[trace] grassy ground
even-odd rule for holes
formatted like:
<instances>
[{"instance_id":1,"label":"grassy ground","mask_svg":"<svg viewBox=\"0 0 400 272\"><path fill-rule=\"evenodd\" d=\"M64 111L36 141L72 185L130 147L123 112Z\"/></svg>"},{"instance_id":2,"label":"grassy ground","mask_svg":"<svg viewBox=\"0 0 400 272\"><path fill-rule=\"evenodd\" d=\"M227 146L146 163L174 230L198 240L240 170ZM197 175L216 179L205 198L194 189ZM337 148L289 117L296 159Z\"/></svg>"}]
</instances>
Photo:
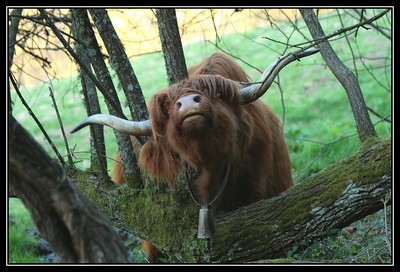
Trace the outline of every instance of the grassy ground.
<instances>
[{"instance_id":1,"label":"grassy ground","mask_svg":"<svg viewBox=\"0 0 400 272\"><path fill-rule=\"evenodd\" d=\"M319 171L329 164L357 152L359 142L353 116L344 90L318 54L289 65L283 70L276 82L262 98L274 109L284 122L284 130L293 164L293 174L296 183L311 174ZM391 63L391 41L376 32L360 29L356 38L354 34L348 37L352 42L352 51L344 39L332 41L332 46L343 62L356 71L367 105L382 116L391 115L391 68L386 67ZM89 130L84 129L72 135L68 133L78 122L85 118L85 110L81 101L80 88L76 77L55 80L48 84L42 84L22 89L22 93L54 142L61 154L66 155L67 153L48 93L49 85L53 88L71 150L77 167L83 169L89 167ZM301 244L287 255L301 259L343 259L349 262L387 262L390 258L386 244L388 234L378 232L392 221L384 219L386 214L382 211L350 226L357 229L341 230L337 237L329 236L322 242L305 251L301 251ZM254 80L258 79L261 71L278 58L285 49L284 45L270 42L263 37L284 41L284 36L275 28L251 29L245 33L235 33L222 37L218 44L224 51L239 57L238 62ZM28 240L18 248L19 243L24 241L24 229L30 227L29 216L19 202L9 201L10 214L9 241L10 262L34 262L31 250L32 241ZM136 58L132 63L146 99L158 90L167 85L163 56L159 53L155 53ZM53 157L54 153L27 112L13 93L14 109L13 113L16 118ZM213 44L214 40L185 45L185 55L189 67L217 50ZM391 123L381 121L379 117L370 114L378 135L382 137L391 137ZM110 158L108 168L112 167L112 159L116 151L115 140L111 129L105 129L107 153ZM320 19L327 34L334 32L340 27L331 23L327 20ZM368 245L377 244L379 239L383 243L376 247L382 248L382 253L376 252L373 259L370 252L365 251ZM290 44L304 42L303 37L296 32L290 38ZM281 22L280 29L293 29L287 22ZM309 31L300 25L299 28L306 36ZM348 25L358 22L349 20ZM353 62L352 52L357 55ZM123 102L122 91L118 91ZM386 215L391 217L390 208ZM374 66L372 70L366 68Z\"/></svg>"},{"instance_id":2,"label":"grassy ground","mask_svg":"<svg viewBox=\"0 0 400 272\"><path fill-rule=\"evenodd\" d=\"M32 221L28 212L19 199L9 199L9 230L8 237L9 263L35 263L39 262L36 250L35 250L37 242L36 238L26 235L26 231L30 229L35 227Z\"/></svg>"}]
</instances>

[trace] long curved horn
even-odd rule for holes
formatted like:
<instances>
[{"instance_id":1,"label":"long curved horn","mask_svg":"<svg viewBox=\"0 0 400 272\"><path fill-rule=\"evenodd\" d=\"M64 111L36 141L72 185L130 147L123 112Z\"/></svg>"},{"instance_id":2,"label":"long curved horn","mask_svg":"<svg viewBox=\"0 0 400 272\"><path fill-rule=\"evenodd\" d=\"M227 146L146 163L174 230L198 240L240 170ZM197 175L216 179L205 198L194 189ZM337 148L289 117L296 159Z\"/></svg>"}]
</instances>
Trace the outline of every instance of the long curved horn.
<instances>
[{"instance_id":1,"label":"long curved horn","mask_svg":"<svg viewBox=\"0 0 400 272\"><path fill-rule=\"evenodd\" d=\"M285 56L280 58L273 63L269 65L260 78L256 83L249 86L241 89L241 104L245 104L253 102L263 95L268 89L272 84L273 81L283 67L295 60L299 60L299 59L319 52L319 49L310 49L298 52L290 53Z\"/></svg>"},{"instance_id":2,"label":"long curved horn","mask_svg":"<svg viewBox=\"0 0 400 272\"><path fill-rule=\"evenodd\" d=\"M90 124L99 124L108 126L122 133L137 136L146 136L151 135L152 130L151 129L150 120L142 121L129 121L112 115L102 114L95 114L90 116L77 125L73 130L72 128L71 134Z\"/></svg>"}]
</instances>

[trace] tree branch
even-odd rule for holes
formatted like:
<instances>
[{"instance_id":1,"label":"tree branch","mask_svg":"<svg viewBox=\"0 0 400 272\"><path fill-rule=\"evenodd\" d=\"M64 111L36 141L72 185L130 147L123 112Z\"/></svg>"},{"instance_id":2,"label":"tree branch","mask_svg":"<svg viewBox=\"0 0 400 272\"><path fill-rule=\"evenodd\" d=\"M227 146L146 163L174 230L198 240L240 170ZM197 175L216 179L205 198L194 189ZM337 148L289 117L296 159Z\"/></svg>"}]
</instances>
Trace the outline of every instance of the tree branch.
<instances>
[{"instance_id":1,"label":"tree branch","mask_svg":"<svg viewBox=\"0 0 400 272\"><path fill-rule=\"evenodd\" d=\"M333 229L340 229L370 214L377 212L383 208L382 199L391 192L392 185L391 158L391 139L376 141L371 145L366 145L355 155L333 164L316 174L307 178L286 192L275 198L261 201L240 209L224 216L216 221L216 230L218 234L213 249L213 259L222 262L245 262L262 259L270 259L286 256L286 251L301 241L305 241L311 244L321 238L321 234Z\"/></svg>"},{"instance_id":2,"label":"tree branch","mask_svg":"<svg viewBox=\"0 0 400 272\"><path fill-rule=\"evenodd\" d=\"M55 97L54 98L54 93L51 87L49 85L49 90L50 96L52 100L53 107L56 113L57 118L60 128L63 140L64 140L64 142L67 154L68 162L69 166L72 167L74 166L74 162L73 162L70 150L67 139L65 133L64 127L62 121L62 119L59 112Z\"/></svg>"},{"instance_id":3,"label":"tree branch","mask_svg":"<svg viewBox=\"0 0 400 272\"><path fill-rule=\"evenodd\" d=\"M33 220L39 231L51 245L65 263L102 263L119 262L126 263L128 259L127 251L121 239L113 229L109 222L87 198L78 191L72 181L66 175L62 167L48 156L44 150L20 125L13 116L9 115L9 144L10 184L15 192L29 210Z\"/></svg>"},{"instance_id":4,"label":"tree branch","mask_svg":"<svg viewBox=\"0 0 400 272\"><path fill-rule=\"evenodd\" d=\"M307 46L303 47L302 46L303 50L310 48L315 47L320 43L328 41L329 39L333 37L338 36L351 30L356 29L367 24L369 24L376 20L377 20L383 16L391 10L389 9L388 9L375 16L365 20L357 24L344 28L341 29L331 34L318 37L317 39L313 39L315 40ZM293 47L297 47L303 44L298 44L296 45L292 45ZM308 10L306 9L300 9L300 13L301 11L302 10Z\"/></svg>"},{"instance_id":5,"label":"tree branch","mask_svg":"<svg viewBox=\"0 0 400 272\"><path fill-rule=\"evenodd\" d=\"M88 9L93 19L95 25L98 30L100 35L109 54L111 66L116 72L123 89L131 113L132 119L137 121L149 119L147 108L141 88L121 41L119 38L105 9Z\"/></svg>"},{"instance_id":6,"label":"tree branch","mask_svg":"<svg viewBox=\"0 0 400 272\"><path fill-rule=\"evenodd\" d=\"M94 39L94 35L90 23L86 9L71 9L72 24L71 29L74 37L81 37L82 39L76 39L75 48L77 54L85 63L94 63L97 55L102 60L99 55L100 51L97 47L93 50L97 53L89 56L86 53L87 48L93 48L93 46L89 46L89 41ZM104 131L102 126L91 126L90 131L90 146L91 160L90 169L99 169L103 177L108 177L106 154L106 149L104 141ZM79 69L79 76L82 87L82 93L84 97L83 101L87 112L87 116L94 114L100 113L101 109L96 89L94 83L91 81L89 76L81 69ZM94 68L96 66L98 70L103 70L104 62L101 60L102 66L92 64ZM113 90L113 83L109 87L105 86L108 90ZM106 103L110 111L113 107ZM118 96L115 95L114 98L119 101ZM98 73L99 80L102 81L101 77ZM94 40L92 44L98 44ZM93 60L89 60L91 56ZM103 85L105 82L103 79Z\"/></svg>"},{"instance_id":7,"label":"tree branch","mask_svg":"<svg viewBox=\"0 0 400 272\"><path fill-rule=\"evenodd\" d=\"M108 95L108 90L105 89L100 83L87 66L87 65L80 60L78 56L71 47L58 30L57 28L47 15L47 12L43 9L39 9L41 16L43 16L50 27L53 31L54 33L67 50L75 60L80 66L87 74L94 83L96 86L107 100L112 106L117 113L119 117L126 119L127 119L123 112L119 109L118 105L114 100L113 98Z\"/></svg>"},{"instance_id":8,"label":"tree branch","mask_svg":"<svg viewBox=\"0 0 400 272\"><path fill-rule=\"evenodd\" d=\"M43 134L49 144L58 158L60 162L64 165L66 164L65 161L55 145L48 134L47 133L40 121L36 116L24 98L19 90L17 83L15 81L13 76L11 72L9 72L10 76L10 80L16 92L22 103L23 104L38 126L40 130Z\"/></svg>"}]
</instances>

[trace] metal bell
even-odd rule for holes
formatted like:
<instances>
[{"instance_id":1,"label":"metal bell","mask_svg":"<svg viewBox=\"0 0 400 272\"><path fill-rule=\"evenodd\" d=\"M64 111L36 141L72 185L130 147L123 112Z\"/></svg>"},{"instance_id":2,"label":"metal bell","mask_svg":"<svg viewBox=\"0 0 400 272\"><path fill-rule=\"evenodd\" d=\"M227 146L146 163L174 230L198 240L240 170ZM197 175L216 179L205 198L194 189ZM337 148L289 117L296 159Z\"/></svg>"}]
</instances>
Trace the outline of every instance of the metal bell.
<instances>
[{"instance_id":1,"label":"metal bell","mask_svg":"<svg viewBox=\"0 0 400 272\"><path fill-rule=\"evenodd\" d=\"M206 239L212 238L215 236L214 219L214 210L210 209L207 207L202 207L199 211L198 231L197 238Z\"/></svg>"}]
</instances>

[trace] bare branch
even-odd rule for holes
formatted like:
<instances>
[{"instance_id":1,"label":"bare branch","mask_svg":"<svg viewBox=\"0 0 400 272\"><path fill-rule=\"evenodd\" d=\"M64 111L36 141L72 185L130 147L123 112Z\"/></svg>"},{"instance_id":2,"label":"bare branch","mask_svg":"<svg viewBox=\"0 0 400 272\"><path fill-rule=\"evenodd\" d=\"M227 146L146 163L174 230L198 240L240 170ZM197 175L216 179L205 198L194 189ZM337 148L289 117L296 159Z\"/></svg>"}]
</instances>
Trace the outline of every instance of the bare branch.
<instances>
[{"instance_id":1,"label":"bare branch","mask_svg":"<svg viewBox=\"0 0 400 272\"><path fill-rule=\"evenodd\" d=\"M360 23L339 30L331 34L327 35L323 35L313 40L314 41L302 49L306 49L314 47L317 45L330 39L333 37L340 35L351 30L357 29L361 26L368 24L380 18L390 11L390 9L387 9L379 14L364 21ZM299 44L297 45L301 45L303 44Z\"/></svg>"},{"instance_id":2,"label":"bare branch","mask_svg":"<svg viewBox=\"0 0 400 272\"><path fill-rule=\"evenodd\" d=\"M18 96L30 115L31 115L34 120L41 131L52 148L62 165L65 165L65 162L63 158L56 147L44 128L39 120L33 112L31 108L29 106L20 92L18 86L13 77L11 71L9 73L11 82Z\"/></svg>"},{"instance_id":3,"label":"bare branch","mask_svg":"<svg viewBox=\"0 0 400 272\"><path fill-rule=\"evenodd\" d=\"M374 24L372 23L374 22L371 22L367 24L369 25L380 33L384 36L389 39L392 39L391 35L387 33L380 27ZM360 16L362 19L363 17L361 16L363 16L359 9L351 9L352 12L348 12L346 13L353 17L355 16L351 13L353 12Z\"/></svg>"},{"instance_id":4,"label":"bare branch","mask_svg":"<svg viewBox=\"0 0 400 272\"><path fill-rule=\"evenodd\" d=\"M241 89L241 103L246 104L256 100L264 94L272 84L273 81L280 71L287 65L295 60L299 60L299 59L319 52L319 49L310 49L308 50L299 50L295 52L287 54L288 55L284 56L268 66L258 81L250 86Z\"/></svg>"},{"instance_id":5,"label":"bare branch","mask_svg":"<svg viewBox=\"0 0 400 272\"><path fill-rule=\"evenodd\" d=\"M68 142L66 138L64 127L62 121L62 119L59 113L57 105L52 88L49 85L49 90L50 96L52 100L54 110L55 110L60 127L61 132L64 140L64 142L66 149L69 165L70 167L74 166L74 164L71 156L69 147Z\"/></svg>"},{"instance_id":6,"label":"bare branch","mask_svg":"<svg viewBox=\"0 0 400 272\"><path fill-rule=\"evenodd\" d=\"M103 95L112 106L119 116L126 119L126 117L122 111L120 109L117 104L108 93L108 92L91 72L87 65L80 60L77 54L76 54L68 43L61 34L57 28L52 22L47 15L47 12L43 9L39 9L39 10L46 21L57 37L62 43L75 60L86 73L95 84L98 89L100 90Z\"/></svg>"}]
</instances>

